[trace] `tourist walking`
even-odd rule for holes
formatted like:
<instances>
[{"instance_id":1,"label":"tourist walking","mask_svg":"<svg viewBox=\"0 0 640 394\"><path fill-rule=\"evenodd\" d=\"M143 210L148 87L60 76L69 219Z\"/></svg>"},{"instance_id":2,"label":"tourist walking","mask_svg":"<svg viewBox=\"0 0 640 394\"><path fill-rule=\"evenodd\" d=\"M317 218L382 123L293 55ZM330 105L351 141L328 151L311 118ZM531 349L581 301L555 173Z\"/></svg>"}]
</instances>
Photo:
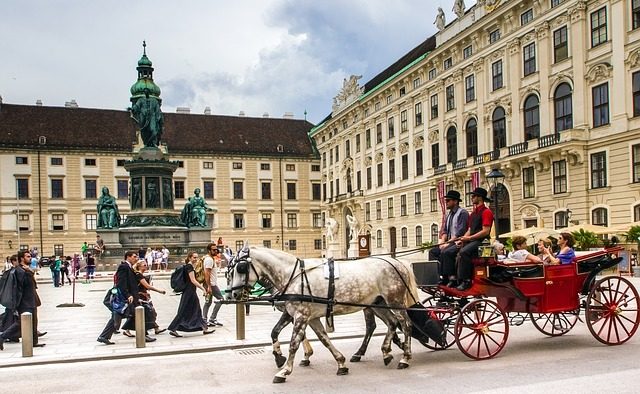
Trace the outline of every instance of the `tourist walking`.
<instances>
[{"instance_id":1,"label":"tourist walking","mask_svg":"<svg viewBox=\"0 0 640 394\"><path fill-rule=\"evenodd\" d=\"M147 264L145 260L138 260L138 262L133 266L138 284L138 288L139 304L144 307L145 323L145 332L153 328L156 335L166 331L166 329L160 329L160 328L156 321L157 317L157 313L151 300L150 291L154 291L164 295L166 291L152 286L146 279L145 274L148 268ZM131 314L123 326L123 335L130 337L135 337L129 330L135 330L135 314ZM145 341L150 342L155 341L155 338L148 337L148 334Z\"/></svg>"},{"instance_id":2,"label":"tourist walking","mask_svg":"<svg viewBox=\"0 0 640 394\"><path fill-rule=\"evenodd\" d=\"M185 266L182 273L185 275L186 287L182 294L176 316L168 327L170 334L175 337L183 337L177 331L191 332L202 331L205 336L216 331L212 329L207 329L207 325L203 317L196 289L197 287L204 292L207 290L195 279L194 267L198 259L198 254L195 252L190 252L185 260Z\"/></svg>"},{"instance_id":3,"label":"tourist walking","mask_svg":"<svg viewBox=\"0 0 640 394\"><path fill-rule=\"evenodd\" d=\"M127 251L124 256L124 259L118 267L114 277L114 290L118 292L121 297L126 300L128 306L125 313L132 313L132 307L138 304L138 285L133 267L138 259L137 253L133 251ZM119 329L123 316L120 312L112 309L111 316L101 334L96 340L107 345L115 344L110 339L113 334Z\"/></svg>"},{"instance_id":4,"label":"tourist walking","mask_svg":"<svg viewBox=\"0 0 640 394\"><path fill-rule=\"evenodd\" d=\"M207 290L205 296L205 303L203 307L203 318L207 320L209 309L213 302L214 297L217 301L214 307L211 315L208 319L207 325L210 327L224 325L217 320L217 315L222 305L219 301L223 299L223 297L217 283L217 274L221 265L220 252L215 243L210 243L207 247L208 254L204 259L205 283Z\"/></svg>"},{"instance_id":5,"label":"tourist walking","mask_svg":"<svg viewBox=\"0 0 640 394\"><path fill-rule=\"evenodd\" d=\"M92 255L91 253L87 253L86 262L86 279L90 281L94 279L95 270L96 266L95 259Z\"/></svg>"},{"instance_id":6,"label":"tourist walking","mask_svg":"<svg viewBox=\"0 0 640 394\"><path fill-rule=\"evenodd\" d=\"M62 260L61 270L61 274L60 285L64 287L65 277L66 276L69 285L71 284L70 273L69 266L70 268L70 259L68 256L63 262Z\"/></svg>"}]
</instances>

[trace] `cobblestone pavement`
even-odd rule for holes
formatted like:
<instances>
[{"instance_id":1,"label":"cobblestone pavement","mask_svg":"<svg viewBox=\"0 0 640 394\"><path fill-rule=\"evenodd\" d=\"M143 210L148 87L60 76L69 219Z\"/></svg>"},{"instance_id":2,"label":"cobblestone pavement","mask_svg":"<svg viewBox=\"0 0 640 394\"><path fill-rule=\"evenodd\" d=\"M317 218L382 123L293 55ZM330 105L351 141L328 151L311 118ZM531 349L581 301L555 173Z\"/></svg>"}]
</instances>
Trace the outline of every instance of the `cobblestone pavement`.
<instances>
[{"instance_id":1,"label":"cobblestone pavement","mask_svg":"<svg viewBox=\"0 0 640 394\"><path fill-rule=\"evenodd\" d=\"M41 364L61 362L89 360L207 351L269 345L271 331L281 314L270 306L252 305L245 323L245 340L236 340L235 305L223 305L218 315L218 319L225 326L216 328L216 332L210 335L204 336L200 333L185 333L183 338L174 338L165 332L157 336L157 341L146 344L145 348L135 348L135 338L128 338L121 334L115 334L111 339L117 344L108 346L95 341L109 318L110 312L103 306L102 301L107 290L111 288L112 280L106 273L91 283L77 282L75 286L75 302L84 304L84 307L57 307L62 304L73 302L73 286L53 287L47 271L39 275L39 294L44 304L39 308L39 330L48 332L39 340L47 345L42 348L34 348L33 357L22 357L21 344L6 343L4 351L0 351L0 366ZM152 292L152 298L158 314L158 323L162 329L171 322L178 307L180 297L171 293L168 273L154 274L154 286L168 290L166 295ZM365 330L363 315L358 313L335 318L335 333L329 335L334 338L361 337ZM281 341L288 342L291 335L290 325L281 333ZM375 333L382 333L381 323ZM315 338L310 331L309 338Z\"/></svg>"}]
</instances>

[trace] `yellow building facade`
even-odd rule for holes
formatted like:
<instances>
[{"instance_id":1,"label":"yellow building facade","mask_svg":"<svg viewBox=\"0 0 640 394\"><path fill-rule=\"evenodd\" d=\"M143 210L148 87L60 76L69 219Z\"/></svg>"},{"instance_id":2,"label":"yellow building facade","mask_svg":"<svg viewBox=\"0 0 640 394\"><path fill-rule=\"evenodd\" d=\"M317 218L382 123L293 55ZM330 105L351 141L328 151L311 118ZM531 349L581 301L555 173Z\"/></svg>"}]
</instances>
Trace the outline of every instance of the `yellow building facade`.
<instances>
[{"instance_id":1,"label":"yellow building facade","mask_svg":"<svg viewBox=\"0 0 640 394\"><path fill-rule=\"evenodd\" d=\"M354 215L360 224L359 232L371 234L371 253L404 252L436 239L443 215L438 189L457 189L465 198L462 205L469 209L474 176L498 198L498 234L534 225L559 229L570 224L619 225L640 219L640 1L527 0L523 1L481 1L369 81L361 85L357 75L348 79L334 101L332 113L311 131L321 156L323 197L323 215L337 219L339 251L346 256L349 245L347 215ZM491 186L485 176L496 167L506 176L502 185Z\"/></svg>"}]
</instances>

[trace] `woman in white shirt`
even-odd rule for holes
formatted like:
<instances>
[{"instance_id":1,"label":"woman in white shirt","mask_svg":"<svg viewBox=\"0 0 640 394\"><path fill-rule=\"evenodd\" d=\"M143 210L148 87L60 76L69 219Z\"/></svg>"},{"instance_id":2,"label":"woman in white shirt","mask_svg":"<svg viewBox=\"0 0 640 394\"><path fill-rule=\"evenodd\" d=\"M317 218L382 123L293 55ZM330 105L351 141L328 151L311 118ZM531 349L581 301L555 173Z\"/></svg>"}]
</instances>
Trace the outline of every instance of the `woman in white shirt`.
<instances>
[{"instance_id":1,"label":"woman in white shirt","mask_svg":"<svg viewBox=\"0 0 640 394\"><path fill-rule=\"evenodd\" d=\"M508 259L517 261L518 262L523 262L542 263L542 261L539 257L528 252L526 242L526 238L522 236L517 236L512 238L512 243L514 247L514 251L509 253Z\"/></svg>"}]
</instances>

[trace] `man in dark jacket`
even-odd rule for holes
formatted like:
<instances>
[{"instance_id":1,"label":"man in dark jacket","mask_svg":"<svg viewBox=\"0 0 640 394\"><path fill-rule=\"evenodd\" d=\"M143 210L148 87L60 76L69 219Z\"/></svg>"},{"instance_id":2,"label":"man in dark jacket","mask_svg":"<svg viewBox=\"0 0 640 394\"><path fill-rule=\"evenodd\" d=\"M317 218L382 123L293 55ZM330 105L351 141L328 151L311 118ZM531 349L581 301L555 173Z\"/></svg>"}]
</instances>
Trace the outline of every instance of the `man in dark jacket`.
<instances>
[{"instance_id":1,"label":"man in dark jacket","mask_svg":"<svg viewBox=\"0 0 640 394\"><path fill-rule=\"evenodd\" d=\"M132 313L132 310L138 302L138 285L133 267L138 259L137 253L133 251L126 251L124 258L125 259L118 267L114 279L115 288L117 288L121 295L126 299L129 306L126 313ZM114 344L110 339L114 332L120 328L121 321L124 316L113 310L111 316L104 329L96 341L109 345Z\"/></svg>"},{"instance_id":2,"label":"man in dark jacket","mask_svg":"<svg viewBox=\"0 0 640 394\"><path fill-rule=\"evenodd\" d=\"M38 298L36 292L36 283L33 276L33 272L28 268L31 260L31 255L29 251L20 250L17 255L18 259L14 263L16 286L16 290L14 296L16 308L13 315L17 315L15 320L0 336L0 350L4 350L4 343L7 338L18 338L21 333L21 322L20 315L28 311L32 314L33 338L34 347L41 347L45 344L38 344L37 321L37 314Z\"/></svg>"}]
</instances>

